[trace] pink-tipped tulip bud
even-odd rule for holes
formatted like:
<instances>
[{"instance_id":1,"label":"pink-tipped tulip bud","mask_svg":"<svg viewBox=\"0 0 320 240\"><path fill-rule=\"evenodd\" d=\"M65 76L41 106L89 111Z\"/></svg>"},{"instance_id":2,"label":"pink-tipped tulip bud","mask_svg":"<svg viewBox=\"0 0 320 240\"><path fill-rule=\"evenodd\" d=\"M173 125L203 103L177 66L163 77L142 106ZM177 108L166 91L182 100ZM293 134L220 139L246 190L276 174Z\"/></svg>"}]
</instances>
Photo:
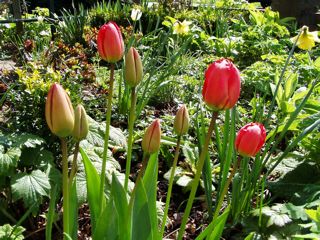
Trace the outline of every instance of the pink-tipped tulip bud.
<instances>
[{"instance_id":1,"label":"pink-tipped tulip bud","mask_svg":"<svg viewBox=\"0 0 320 240\"><path fill-rule=\"evenodd\" d=\"M189 126L189 116L188 111L185 105L182 105L177 112L174 121L174 130L176 133L176 134L180 136L185 134L188 132Z\"/></svg>"},{"instance_id":2,"label":"pink-tipped tulip bud","mask_svg":"<svg viewBox=\"0 0 320 240\"><path fill-rule=\"evenodd\" d=\"M101 58L106 61L110 63L114 63L122 59L124 52L124 44L121 32L119 28L116 23L112 22L103 25L99 30L97 38L98 51Z\"/></svg>"},{"instance_id":3,"label":"pink-tipped tulip bud","mask_svg":"<svg viewBox=\"0 0 320 240\"><path fill-rule=\"evenodd\" d=\"M265 142L266 136L266 131L264 126L260 123L250 123L241 128L237 134L235 142L235 147L238 153L243 156L250 157L254 157L260 150L261 149Z\"/></svg>"},{"instance_id":4,"label":"pink-tipped tulip bud","mask_svg":"<svg viewBox=\"0 0 320 240\"><path fill-rule=\"evenodd\" d=\"M147 128L142 141L142 148L144 152L150 154L154 153L158 151L160 147L161 133L160 121L159 119L155 119L152 124Z\"/></svg>"},{"instance_id":5,"label":"pink-tipped tulip bud","mask_svg":"<svg viewBox=\"0 0 320 240\"><path fill-rule=\"evenodd\" d=\"M74 111L69 97L65 90L58 83L54 83L49 90L48 95L46 100L45 113L46 121L52 133L60 137L65 137L70 136L72 132L74 127Z\"/></svg>"},{"instance_id":6,"label":"pink-tipped tulip bud","mask_svg":"<svg viewBox=\"0 0 320 240\"><path fill-rule=\"evenodd\" d=\"M237 68L229 59L221 59L216 61L209 66L205 73L205 80L202 92L203 98L205 102L211 109L216 110L220 110L229 109L233 107L236 103L240 95L240 89L241 85L240 76L239 70Z\"/></svg>"},{"instance_id":7,"label":"pink-tipped tulip bud","mask_svg":"<svg viewBox=\"0 0 320 240\"><path fill-rule=\"evenodd\" d=\"M86 138L87 135L89 130L89 126L85 109L84 108L80 103L76 108L75 111L75 118L74 127L72 135L77 141L80 141Z\"/></svg>"},{"instance_id":8,"label":"pink-tipped tulip bud","mask_svg":"<svg viewBox=\"0 0 320 240\"><path fill-rule=\"evenodd\" d=\"M125 61L124 78L127 84L132 87L136 87L140 82L142 80L143 74L143 68L140 56L136 49L132 47L131 47L127 53L125 57Z\"/></svg>"}]
</instances>

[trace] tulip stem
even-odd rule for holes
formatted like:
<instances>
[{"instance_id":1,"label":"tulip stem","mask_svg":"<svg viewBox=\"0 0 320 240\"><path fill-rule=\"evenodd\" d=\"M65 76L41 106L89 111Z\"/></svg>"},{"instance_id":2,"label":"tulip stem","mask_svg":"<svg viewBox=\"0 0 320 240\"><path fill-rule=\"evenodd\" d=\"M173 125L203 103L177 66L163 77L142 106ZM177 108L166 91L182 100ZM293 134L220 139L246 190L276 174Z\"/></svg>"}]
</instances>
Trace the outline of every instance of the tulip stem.
<instances>
[{"instance_id":1,"label":"tulip stem","mask_svg":"<svg viewBox=\"0 0 320 240\"><path fill-rule=\"evenodd\" d=\"M114 64L112 63L110 67L110 85L108 95L107 103L106 122L106 127L104 141L103 157L101 175L100 193L100 197L99 201L100 205L99 209L101 214L103 210L102 206L103 206L104 191L104 187L106 171L106 164L108 149L109 140L110 126L111 119L112 99L113 95L114 75Z\"/></svg>"},{"instance_id":2,"label":"tulip stem","mask_svg":"<svg viewBox=\"0 0 320 240\"><path fill-rule=\"evenodd\" d=\"M163 236L165 229L167 216L168 214L169 207L171 196L175 171L179 155L181 139L181 136L179 135L177 140L177 144L175 152L174 159L170 175L168 190L167 195L165 208L162 222L161 231L161 235L159 236Z\"/></svg>"},{"instance_id":3,"label":"tulip stem","mask_svg":"<svg viewBox=\"0 0 320 240\"><path fill-rule=\"evenodd\" d=\"M72 163L70 176L69 180L71 184L70 185L70 190L72 186L73 179L77 171L77 161L79 150L79 146L80 142L78 141L77 141L75 146L73 158L73 162Z\"/></svg>"},{"instance_id":4,"label":"tulip stem","mask_svg":"<svg viewBox=\"0 0 320 240\"><path fill-rule=\"evenodd\" d=\"M65 139L66 138L61 138L61 142L62 160L62 165L63 185L63 232L69 235L69 188L68 173L68 169L67 150L67 143ZM65 235L64 234L64 239L66 239Z\"/></svg>"},{"instance_id":5,"label":"tulip stem","mask_svg":"<svg viewBox=\"0 0 320 240\"><path fill-rule=\"evenodd\" d=\"M132 152L133 142L133 130L135 119L136 115L135 117L136 100L137 98L136 93L136 89L134 86L131 90L131 104L129 116L128 129L129 133L128 140L128 146L127 153L126 168L125 179L124 188L126 192L128 189L128 184L131 167Z\"/></svg>"},{"instance_id":6,"label":"tulip stem","mask_svg":"<svg viewBox=\"0 0 320 240\"><path fill-rule=\"evenodd\" d=\"M200 178L206 155L207 155L209 143L211 138L212 133L214 129L215 123L218 116L218 112L214 111L212 115L211 121L209 127L206 137L205 142L200 155L198 162L197 161L196 173L193 181L191 190L187 204L183 217L182 221L178 235L178 240L182 240L188 218L189 217L192 206L195 196L197 188L199 184Z\"/></svg>"},{"instance_id":7,"label":"tulip stem","mask_svg":"<svg viewBox=\"0 0 320 240\"><path fill-rule=\"evenodd\" d=\"M238 169L239 162L237 162L233 168L222 191L218 200L217 206L216 206L213 218L213 221L218 217L220 210L221 207L223 202L224 197L227 193L229 186L235 174L237 169Z\"/></svg>"}]
</instances>

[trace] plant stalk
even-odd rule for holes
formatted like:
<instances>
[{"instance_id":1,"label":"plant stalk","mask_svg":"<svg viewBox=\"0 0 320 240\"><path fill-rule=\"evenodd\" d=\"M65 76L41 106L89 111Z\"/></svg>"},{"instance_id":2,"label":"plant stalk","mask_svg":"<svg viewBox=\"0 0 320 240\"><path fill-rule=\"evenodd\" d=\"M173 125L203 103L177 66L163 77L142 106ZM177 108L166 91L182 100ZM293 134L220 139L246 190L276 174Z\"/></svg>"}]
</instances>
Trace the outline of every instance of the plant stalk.
<instances>
[{"instance_id":1,"label":"plant stalk","mask_svg":"<svg viewBox=\"0 0 320 240\"><path fill-rule=\"evenodd\" d=\"M227 180L226 184L225 184L223 189L218 200L218 202L216 206L214 214L213 219L214 220L218 217L223 201L224 198L227 193L229 186L238 168L239 163L236 163L231 172L228 179Z\"/></svg>"},{"instance_id":2,"label":"plant stalk","mask_svg":"<svg viewBox=\"0 0 320 240\"><path fill-rule=\"evenodd\" d=\"M169 182L168 190L166 199L166 203L163 217L161 229L160 236L163 236L165 230L166 222L167 217L170 203L171 196L175 171L176 168L179 155L181 139L181 136L178 136L177 142L177 146L175 152L174 159L171 171Z\"/></svg>"},{"instance_id":3,"label":"plant stalk","mask_svg":"<svg viewBox=\"0 0 320 240\"><path fill-rule=\"evenodd\" d=\"M193 181L191 190L187 204L183 217L182 221L178 235L178 240L182 240L182 239L191 209L195 196L196 192L200 179L205 158L208 151L208 148L211 137L218 114L219 113L214 111L212 115L212 116L208 131L203 148L198 161L196 171L195 177Z\"/></svg>"},{"instance_id":4,"label":"plant stalk","mask_svg":"<svg viewBox=\"0 0 320 240\"><path fill-rule=\"evenodd\" d=\"M77 140L74 151L73 160L72 164L71 171L69 179L70 183L70 190L72 187L73 179L77 171L77 161L79 150L79 146L80 142L78 141Z\"/></svg>"},{"instance_id":5,"label":"plant stalk","mask_svg":"<svg viewBox=\"0 0 320 240\"><path fill-rule=\"evenodd\" d=\"M133 142L133 129L136 116L135 115L137 95L136 94L136 87L133 87L131 90L131 104L129 116L128 131L129 131L128 142L127 158L126 163L126 168L125 179L124 188L126 192L128 189L128 184L131 167L132 152Z\"/></svg>"},{"instance_id":6,"label":"plant stalk","mask_svg":"<svg viewBox=\"0 0 320 240\"><path fill-rule=\"evenodd\" d=\"M102 206L104 195L104 187L106 171L105 168L106 168L106 164L108 148L109 141L110 125L111 120L112 100L113 93L114 77L114 68L115 68L114 64L111 64L110 69L110 84L107 102L106 122L106 128L104 140L104 144L103 157L101 175L100 194L100 196L99 202L101 214L103 210Z\"/></svg>"},{"instance_id":7,"label":"plant stalk","mask_svg":"<svg viewBox=\"0 0 320 240\"><path fill-rule=\"evenodd\" d=\"M62 165L63 185L63 229L64 233L68 234L68 236L70 232L68 231L70 230L69 225L69 188L68 169L67 150L67 143L65 138L61 138L61 142L62 160ZM64 234L64 239L67 239Z\"/></svg>"}]
</instances>

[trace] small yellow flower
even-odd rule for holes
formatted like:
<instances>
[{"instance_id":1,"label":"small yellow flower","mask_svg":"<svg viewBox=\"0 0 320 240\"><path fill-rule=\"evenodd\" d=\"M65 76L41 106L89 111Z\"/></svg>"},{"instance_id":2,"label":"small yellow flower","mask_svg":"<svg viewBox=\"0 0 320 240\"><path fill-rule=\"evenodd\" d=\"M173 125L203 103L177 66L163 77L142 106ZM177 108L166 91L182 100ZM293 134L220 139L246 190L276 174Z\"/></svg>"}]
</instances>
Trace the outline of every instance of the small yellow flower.
<instances>
[{"instance_id":1,"label":"small yellow flower","mask_svg":"<svg viewBox=\"0 0 320 240\"><path fill-rule=\"evenodd\" d=\"M299 48L303 50L310 50L315 46L315 42L320 42L320 40L318 36L318 32L317 31L311 32L309 32L309 28L307 26L303 26L301 30L302 31L299 37L299 39L298 36L291 38L291 40L294 44L296 41L297 40L297 43L296 43ZM298 40L296 39L298 38Z\"/></svg>"},{"instance_id":2,"label":"small yellow flower","mask_svg":"<svg viewBox=\"0 0 320 240\"><path fill-rule=\"evenodd\" d=\"M189 31L189 24L190 26L192 22L184 20L183 22L177 21L174 23L173 28L173 33L175 34L184 35L188 33Z\"/></svg>"}]
</instances>

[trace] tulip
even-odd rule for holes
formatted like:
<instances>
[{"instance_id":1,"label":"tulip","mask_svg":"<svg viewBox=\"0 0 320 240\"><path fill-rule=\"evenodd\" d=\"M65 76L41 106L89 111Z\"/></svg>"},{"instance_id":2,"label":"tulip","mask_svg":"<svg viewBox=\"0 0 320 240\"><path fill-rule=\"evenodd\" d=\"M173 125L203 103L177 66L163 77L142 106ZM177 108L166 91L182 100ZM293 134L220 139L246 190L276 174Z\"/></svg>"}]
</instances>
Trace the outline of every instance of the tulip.
<instances>
[{"instance_id":1,"label":"tulip","mask_svg":"<svg viewBox=\"0 0 320 240\"><path fill-rule=\"evenodd\" d=\"M102 59L110 63L114 63L122 59L124 52L124 44L122 36L119 28L116 23L112 22L103 25L99 30L97 38L98 51Z\"/></svg>"},{"instance_id":2,"label":"tulip","mask_svg":"<svg viewBox=\"0 0 320 240\"><path fill-rule=\"evenodd\" d=\"M174 130L176 133L176 134L180 136L185 134L188 132L189 124L189 116L188 111L185 105L182 105L177 112L177 113L174 120Z\"/></svg>"},{"instance_id":3,"label":"tulip","mask_svg":"<svg viewBox=\"0 0 320 240\"><path fill-rule=\"evenodd\" d=\"M45 115L47 123L52 133L62 138L71 135L74 127L74 111L69 97L63 88L58 83L54 83L49 90L46 102L45 111Z\"/></svg>"},{"instance_id":4,"label":"tulip","mask_svg":"<svg viewBox=\"0 0 320 240\"><path fill-rule=\"evenodd\" d=\"M160 125L160 121L161 120L157 119L153 121L153 122L147 129L144 135L142 142L142 148L144 152L150 154L158 151L160 147L161 131Z\"/></svg>"},{"instance_id":5,"label":"tulip","mask_svg":"<svg viewBox=\"0 0 320 240\"><path fill-rule=\"evenodd\" d=\"M235 142L235 147L239 154L246 157L255 156L260 150L264 144L265 143L266 135L266 131L264 126L260 123L250 123L241 128L237 134Z\"/></svg>"},{"instance_id":6,"label":"tulip","mask_svg":"<svg viewBox=\"0 0 320 240\"><path fill-rule=\"evenodd\" d=\"M84 108L80 103L76 108L75 111L75 120L74 127L72 135L77 141L80 141L86 138L87 134L88 134L89 126L85 109Z\"/></svg>"},{"instance_id":7,"label":"tulip","mask_svg":"<svg viewBox=\"0 0 320 240\"><path fill-rule=\"evenodd\" d=\"M125 61L124 78L127 84L132 87L136 87L140 82L142 80L143 74L143 68L141 60L139 54L135 48L131 47L127 53L125 57Z\"/></svg>"},{"instance_id":8,"label":"tulip","mask_svg":"<svg viewBox=\"0 0 320 240\"><path fill-rule=\"evenodd\" d=\"M221 59L216 61L208 67L205 73L205 80L202 92L203 98L206 104L212 109L216 111L219 110L229 109L233 107L236 103L240 95L240 86L241 86L239 70L237 68L229 59Z\"/></svg>"}]
</instances>

